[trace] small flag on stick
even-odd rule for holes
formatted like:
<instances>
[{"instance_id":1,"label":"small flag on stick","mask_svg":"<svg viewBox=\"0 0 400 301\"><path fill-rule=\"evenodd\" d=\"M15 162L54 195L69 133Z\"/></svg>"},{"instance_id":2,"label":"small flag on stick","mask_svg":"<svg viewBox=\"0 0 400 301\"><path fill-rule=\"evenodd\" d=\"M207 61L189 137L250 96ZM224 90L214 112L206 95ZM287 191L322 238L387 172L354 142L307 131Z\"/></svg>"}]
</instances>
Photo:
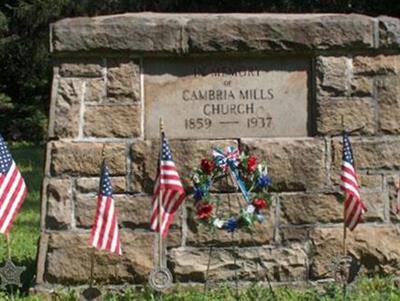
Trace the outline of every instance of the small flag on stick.
<instances>
[{"instance_id":1,"label":"small flag on stick","mask_svg":"<svg viewBox=\"0 0 400 301\"><path fill-rule=\"evenodd\" d=\"M154 191L154 195L152 201L151 229L161 233L164 238L168 235L169 228L175 213L185 198L185 192L175 165L173 160L168 141L163 132L161 134L161 152L159 162L158 173L155 184ZM161 194L160 204L160 207L158 203ZM161 225L161 231L159 227L159 220Z\"/></svg>"},{"instance_id":2,"label":"small flag on stick","mask_svg":"<svg viewBox=\"0 0 400 301\"><path fill-rule=\"evenodd\" d=\"M0 234L8 234L13 223L25 199L27 193L27 189L24 181L14 161L2 136L0 136Z\"/></svg>"},{"instance_id":3,"label":"small flag on stick","mask_svg":"<svg viewBox=\"0 0 400 301\"><path fill-rule=\"evenodd\" d=\"M99 250L103 250L121 255L120 236L118 226L117 216L115 209L114 201L112 195L112 190L108 167L106 161L103 160L101 171L100 186L97 198L97 208L94 222L91 230L90 245Z\"/></svg>"},{"instance_id":4,"label":"small flag on stick","mask_svg":"<svg viewBox=\"0 0 400 301\"><path fill-rule=\"evenodd\" d=\"M340 186L345 195L345 200L344 204L345 208L345 215L344 220L345 224L351 231L354 230L357 225L362 218L363 214L368 210L361 200L360 193L360 188L357 179L358 177L355 170L354 163L353 155L349 138L347 133L345 131L343 134L343 149L341 171L341 180L342 182Z\"/></svg>"}]
</instances>

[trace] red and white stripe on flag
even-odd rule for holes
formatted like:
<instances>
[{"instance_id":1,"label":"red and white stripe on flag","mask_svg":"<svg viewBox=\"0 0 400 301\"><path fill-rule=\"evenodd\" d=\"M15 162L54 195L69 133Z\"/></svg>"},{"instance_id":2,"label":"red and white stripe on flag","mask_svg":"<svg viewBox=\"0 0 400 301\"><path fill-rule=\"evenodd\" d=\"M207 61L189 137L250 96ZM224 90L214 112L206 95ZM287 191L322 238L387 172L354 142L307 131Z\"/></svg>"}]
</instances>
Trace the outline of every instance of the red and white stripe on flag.
<instances>
[{"instance_id":1,"label":"red and white stripe on flag","mask_svg":"<svg viewBox=\"0 0 400 301\"><path fill-rule=\"evenodd\" d=\"M152 213L150 221L151 229L161 233L164 238L168 235L169 229L174 217L175 213L184 200L185 196L185 192L175 165L172 159L172 155L165 135L162 135L162 145L158 175L156 179L154 190L154 195L152 201ZM161 231L159 227L159 219L161 222ZM161 194L160 202L161 204L159 211L159 200Z\"/></svg>"},{"instance_id":2,"label":"red and white stripe on flag","mask_svg":"<svg viewBox=\"0 0 400 301\"><path fill-rule=\"evenodd\" d=\"M105 162L103 162L102 170L102 174L100 182L100 191L97 197L97 208L94 222L91 230L90 245L99 250L103 250L121 255L122 254L120 242L120 238L117 217L115 210L114 200L112 196L111 182L109 176L108 168Z\"/></svg>"},{"instance_id":3,"label":"red and white stripe on flag","mask_svg":"<svg viewBox=\"0 0 400 301\"><path fill-rule=\"evenodd\" d=\"M8 234L13 223L22 205L27 193L27 189L24 181L14 161L12 161L9 170L5 174L1 173L0 176L0 233L4 234Z\"/></svg>"},{"instance_id":4,"label":"red and white stripe on flag","mask_svg":"<svg viewBox=\"0 0 400 301\"><path fill-rule=\"evenodd\" d=\"M25 199L27 193L27 189L24 181L14 161L2 136L0 134L0 233L4 234L8 234L13 223Z\"/></svg>"},{"instance_id":5,"label":"red and white stripe on flag","mask_svg":"<svg viewBox=\"0 0 400 301\"><path fill-rule=\"evenodd\" d=\"M344 204L345 210L345 214L344 221L346 226L352 231L362 219L363 214L368 210L361 200L360 189L357 178L358 178L354 167L354 163L352 151L350 142L348 137L346 133L343 133L343 158L341 168L341 183L340 187L345 194L345 200Z\"/></svg>"}]
</instances>

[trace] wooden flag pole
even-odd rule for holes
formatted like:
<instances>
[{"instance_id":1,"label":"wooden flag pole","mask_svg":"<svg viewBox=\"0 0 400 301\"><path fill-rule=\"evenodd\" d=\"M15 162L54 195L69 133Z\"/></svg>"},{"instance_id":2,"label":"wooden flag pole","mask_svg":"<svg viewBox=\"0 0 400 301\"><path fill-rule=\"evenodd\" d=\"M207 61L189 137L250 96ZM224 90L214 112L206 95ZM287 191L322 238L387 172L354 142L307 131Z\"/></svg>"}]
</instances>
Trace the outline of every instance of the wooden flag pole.
<instances>
[{"instance_id":1,"label":"wooden flag pole","mask_svg":"<svg viewBox=\"0 0 400 301\"><path fill-rule=\"evenodd\" d=\"M347 254L347 247L346 243L347 237L347 229L345 221L346 219L346 214L345 201L343 204L343 256L346 256ZM347 130L345 128L344 121L344 117L345 116L341 115L341 123L343 131Z\"/></svg>"},{"instance_id":2,"label":"wooden flag pole","mask_svg":"<svg viewBox=\"0 0 400 301\"><path fill-rule=\"evenodd\" d=\"M10 243L9 234L6 234L6 239L7 249L7 253L8 259L11 259L11 248Z\"/></svg>"},{"instance_id":3,"label":"wooden flag pole","mask_svg":"<svg viewBox=\"0 0 400 301\"><path fill-rule=\"evenodd\" d=\"M346 243L347 235L347 228L345 222L345 217L346 211L344 207L344 212L343 217L344 215L343 228L343 256L346 256L347 254L347 247Z\"/></svg>"},{"instance_id":4,"label":"wooden flag pole","mask_svg":"<svg viewBox=\"0 0 400 301\"><path fill-rule=\"evenodd\" d=\"M163 243L162 230L161 223L162 221L161 216L161 212L162 206L161 201L163 196L161 186L161 174L159 177L160 182L159 185L160 186L158 200L158 214L159 242L159 268L162 268L163 262ZM163 135L164 127L163 120L164 119L160 118L160 137L161 145L159 163L160 165L162 161L162 151Z\"/></svg>"},{"instance_id":5,"label":"wooden flag pole","mask_svg":"<svg viewBox=\"0 0 400 301\"><path fill-rule=\"evenodd\" d=\"M91 288L93 287L94 277L94 265L95 253L95 249L94 247L92 248L91 257L90 274L90 278L89 287Z\"/></svg>"}]
</instances>

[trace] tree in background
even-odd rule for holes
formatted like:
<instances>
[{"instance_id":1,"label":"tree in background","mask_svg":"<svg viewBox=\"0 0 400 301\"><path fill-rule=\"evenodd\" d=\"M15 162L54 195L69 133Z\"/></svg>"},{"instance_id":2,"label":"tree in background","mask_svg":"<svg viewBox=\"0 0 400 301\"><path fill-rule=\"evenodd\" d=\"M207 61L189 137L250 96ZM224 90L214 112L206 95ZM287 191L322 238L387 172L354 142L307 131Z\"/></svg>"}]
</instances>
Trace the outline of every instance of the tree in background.
<instances>
[{"instance_id":1,"label":"tree in background","mask_svg":"<svg viewBox=\"0 0 400 301\"><path fill-rule=\"evenodd\" d=\"M51 78L50 57L48 49L48 24L64 17L69 17L144 11L171 12L268 12L293 13L310 13L325 12L348 13L352 12L373 15L385 14L400 17L400 0L274 0L153 0L2 0L0 4L0 133L4 134L9 139L20 140L43 141L45 137Z\"/></svg>"}]
</instances>

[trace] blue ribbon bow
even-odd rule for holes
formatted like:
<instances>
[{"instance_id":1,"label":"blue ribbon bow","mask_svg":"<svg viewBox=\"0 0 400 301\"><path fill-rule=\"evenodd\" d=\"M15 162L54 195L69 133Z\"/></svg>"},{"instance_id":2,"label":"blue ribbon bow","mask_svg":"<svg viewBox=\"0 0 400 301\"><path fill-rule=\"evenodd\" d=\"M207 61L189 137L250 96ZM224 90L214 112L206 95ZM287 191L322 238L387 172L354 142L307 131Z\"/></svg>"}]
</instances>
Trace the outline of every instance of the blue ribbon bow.
<instances>
[{"instance_id":1,"label":"blue ribbon bow","mask_svg":"<svg viewBox=\"0 0 400 301\"><path fill-rule=\"evenodd\" d=\"M248 203L250 202L250 197L248 192L243 181L240 177L238 170L239 160L239 151L236 147L229 146L225 148L225 152L217 148L213 148L213 155L216 165L220 167L225 171L229 168L232 175L237 184L240 189L243 196Z\"/></svg>"}]
</instances>

